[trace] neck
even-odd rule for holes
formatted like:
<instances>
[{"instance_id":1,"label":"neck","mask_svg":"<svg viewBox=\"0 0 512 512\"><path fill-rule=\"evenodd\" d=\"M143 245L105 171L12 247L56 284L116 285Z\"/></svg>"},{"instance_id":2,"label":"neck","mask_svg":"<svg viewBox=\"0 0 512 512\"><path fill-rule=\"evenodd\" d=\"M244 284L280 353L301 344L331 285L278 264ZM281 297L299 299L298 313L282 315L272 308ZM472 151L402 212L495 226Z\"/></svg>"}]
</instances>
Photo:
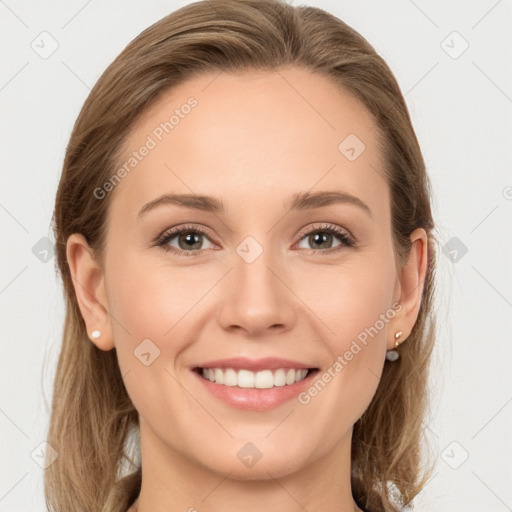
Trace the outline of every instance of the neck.
<instances>
[{"instance_id":1,"label":"neck","mask_svg":"<svg viewBox=\"0 0 512 512\"><path fill-rule=\"evenodd\" d=\"M231 471L217 472L165 445L153 434L145 423L141 423L142 482L139 497L128 512L206 512L210 510L222 510L226 512L239 512L242 508L248 512L261 512L271 510L283 512L296 512L298 508L312 512L328 511L345 512L359 511L352 497L350 478L350 460L351 432L328 453L319 457L297 471L288 474L285 467L265 471L265 477L253 480L242 480L230 477Z\"/></svg>"}]
</instances>

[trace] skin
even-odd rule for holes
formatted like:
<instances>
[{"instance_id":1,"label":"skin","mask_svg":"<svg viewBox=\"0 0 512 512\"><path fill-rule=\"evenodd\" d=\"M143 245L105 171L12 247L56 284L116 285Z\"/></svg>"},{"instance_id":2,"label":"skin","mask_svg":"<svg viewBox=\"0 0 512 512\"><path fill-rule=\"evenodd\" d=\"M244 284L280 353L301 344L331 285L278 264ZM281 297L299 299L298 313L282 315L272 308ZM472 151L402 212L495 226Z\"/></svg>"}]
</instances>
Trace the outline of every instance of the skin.
<instances>
[{"instance_id":1,"label":"skin","mask_svg":"<svg viewBox=\"0 0 512 512\"><path fill-rule=\"evenodd\" d=\"M417 320L426 270L427 236L422 228L411 233L413 247L403 267L398 269L392 246L389 189L382 175L383 163L372 118L354 97L334 85L329 79L296 67L273 72L216 73L198 76L165 93L140 119L126 142L124 162L171 113L193 95L199 103L111 192L105 259L100 265L80 233L68 238L67 254L80 307L89 333L97 329L103 334L94 343L102 350L116 349L125 386L140 415L143 480L137 511L246 511L279 510L283 512L333 510L351 512L356 509L350 487L350 450L353 425L364 412L377 389L387 350L394 347L394 332L401 330L405 341ZM308 405L292 400L268 412L235 409L211 396L190 369L199 362L237 356L255 358L274 356L301 361L326 371L365 327L370 326L397 301L403 307ZM207 236L199 236L200 254L180 257L151 242L170 227L186 223L206 228ZM141 207L164 193L190 193L216 196L223 201L227 210L221 215L167 204L136 218ZM310 210L287 212L292 193L335 189L350 193L368 205L372 215L354 204L334 204ZM335 238L324 248L302 232L301 228L315 229L325 223L347 229L358 242L352 248ZM349 161L337 147L352 132L367 146L357 160ZM250 234L264 250L252 264L240 257L235 248ZM147 367L134 356L134 350L147 337L159 348L161 354ZM242 464L236 454L248 441L254 444L264 456L251 468ZM178 235L167 244L180 248Z\"/></svg>"}]
</instances>

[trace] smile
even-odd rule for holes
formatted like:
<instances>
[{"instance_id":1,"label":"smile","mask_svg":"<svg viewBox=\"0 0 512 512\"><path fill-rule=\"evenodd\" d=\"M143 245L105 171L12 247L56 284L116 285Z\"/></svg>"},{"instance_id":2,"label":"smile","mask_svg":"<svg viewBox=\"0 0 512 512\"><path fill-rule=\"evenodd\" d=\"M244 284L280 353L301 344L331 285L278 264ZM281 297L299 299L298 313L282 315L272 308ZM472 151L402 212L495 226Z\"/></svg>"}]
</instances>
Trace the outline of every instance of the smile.
<instances>
[{"instance_id":1,"label":"smile","mask_svg":"<svg viewBox=\"0 0 512 512\"><path fill-rule=\"evenodd\" d=\"M319 366L314 363L273 356L255 359L243 356L219 359L198 361L190 368L198 381L200 389L231 408L258 411L266 411L280 406L295 399L311 383L313 378L319 371Z\"/></svg>"},{"instance_id":2,"label":"smile","mask_svg":"<svg viewBox=\"0 0 512 512\"><path fill-rule=\"evenodd\" d=\"M289 386L304 380L312 370L308 369L279 368L275 369L267 369L255 372L247 369L221 368L197 368L204 379L226 386L244 388L267 389L275 387Z\"/></svg>"}]
</instances>

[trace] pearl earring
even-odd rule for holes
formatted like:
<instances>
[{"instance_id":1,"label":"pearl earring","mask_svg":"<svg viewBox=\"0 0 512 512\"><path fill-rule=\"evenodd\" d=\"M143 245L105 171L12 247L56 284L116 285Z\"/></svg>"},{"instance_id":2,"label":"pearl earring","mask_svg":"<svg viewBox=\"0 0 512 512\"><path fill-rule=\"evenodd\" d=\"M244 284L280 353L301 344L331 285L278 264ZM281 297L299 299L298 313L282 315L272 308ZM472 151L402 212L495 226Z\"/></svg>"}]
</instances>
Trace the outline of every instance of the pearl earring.
<instances>
[{"instance_id":1,"label":"pearl earring","mask_svg":"<svg viewBox=\"0 0 512 512\"><path fill-rule=\"evenodd\" d=\"M387 350L386 355L386 359L389 361L393 362L399 359L400 355L396 349L401 342L399 340L403 333L402 331L397 331L395 334L395 348L390 350Z\"/></svg>"},{"instance_id":2,"label":"pearl earring","mask_svg":"<svg viewBox=\"0 0 512 512\"><path fill-rule=\"evenodd\" d=\"M94 339L99 339L101 335L101 332L97 330L96 330L91 333L91 337Z\"/></svg>"}]
</instances>

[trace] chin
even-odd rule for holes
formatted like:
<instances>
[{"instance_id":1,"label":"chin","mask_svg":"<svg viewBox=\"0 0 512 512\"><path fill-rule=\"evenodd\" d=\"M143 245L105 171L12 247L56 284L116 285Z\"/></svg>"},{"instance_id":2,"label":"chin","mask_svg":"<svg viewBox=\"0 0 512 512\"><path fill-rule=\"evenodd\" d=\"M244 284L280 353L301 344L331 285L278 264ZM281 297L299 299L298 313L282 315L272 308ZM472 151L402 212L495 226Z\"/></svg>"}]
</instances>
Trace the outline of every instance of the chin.
<instances>
[{"instance_id":1,"label":"chin","mask_svg":"<svg viewBox=\"0 0 512 512\"><path fill-rule=\"evenodd\" d=\"M205 460L199 461L207 470L215 472L225 476L229 474L229 478L240 481L263 480L269 480L275 478L281 478L294 473L300 470L311 462L298 458L296 452L292 455L282 452L279 454L274 450L257 455L255 451L252 462L245 453L249 453L250 449L239 454L240 450L231 451L232 456L226 457L225 456L206 461Z\"/></svg>"}]
</instances>

